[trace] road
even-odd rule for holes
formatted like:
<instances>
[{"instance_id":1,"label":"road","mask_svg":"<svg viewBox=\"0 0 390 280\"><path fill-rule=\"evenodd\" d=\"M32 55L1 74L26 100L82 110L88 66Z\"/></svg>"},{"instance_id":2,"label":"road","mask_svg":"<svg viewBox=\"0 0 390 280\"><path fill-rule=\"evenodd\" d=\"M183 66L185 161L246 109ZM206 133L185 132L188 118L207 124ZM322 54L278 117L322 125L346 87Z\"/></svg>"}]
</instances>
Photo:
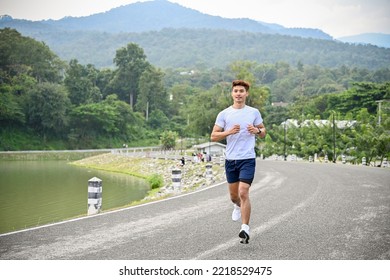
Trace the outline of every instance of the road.
<instances>
[{"instance_id":1,"label":"road","mask_svg":"<svg viewBox=\"0 0 390 280\"><path fill-rule=\"evenodd\" d=\"M254 259L275 260L390 260L390 169L336 164L271 161L259 161L257 163L257 173L250 192L252 205L251 236L249 244L240 244L238 234L240 223L231 221L232 204L229 200L226 183L221 184L198 191L157 202L30 230L0 236L0 259L12 260L34 259L103 260L125 260L129 259L146 260L195 260L200 259L215 260Z\"/></svg>"}]
</instances>

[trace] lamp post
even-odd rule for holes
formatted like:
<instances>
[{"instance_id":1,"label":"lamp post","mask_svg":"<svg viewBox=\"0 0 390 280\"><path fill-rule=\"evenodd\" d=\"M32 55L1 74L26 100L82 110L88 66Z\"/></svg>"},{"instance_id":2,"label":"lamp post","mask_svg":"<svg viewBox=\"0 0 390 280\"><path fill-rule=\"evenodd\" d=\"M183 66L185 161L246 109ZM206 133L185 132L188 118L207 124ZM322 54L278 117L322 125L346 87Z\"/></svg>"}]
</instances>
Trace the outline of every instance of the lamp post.
<instances>
[{"instance_id":1,"label":"lamp post","mask_svg":"<svg viewBox=\"0 0 390 280\"><path fill-rule=\"evenodd\" d=\"M335 123L335 119L334 112L332 112L333 118L333 163L336 163L336 138Z\"/></svg>"},{"instance_id":2,"label":"lamp post","mask_svg":"<svg viewBox=\"0 0 390 280\"><path fill-rule=\"evenodd\" d=\"M382 103L385 102L390 102L390 100L386 99L382 100L378 100L374 102L378 103L378 112L377 110L378 118L378 125L381 125L381 121L382 119L381 115L383 114L381 114L382 108Z\"/></svg>"},{"instance_id":3,"label":"lamp post","mask_svg":"<svg viewBox=\"0 0 390 280\"><path fill-rule=\"evenodd\" d=\"M287 128L286 126L287 120L285 120L284 125L284 161L287 161L286 144L286 132Z\"/></svg>"},{"instance_id":4,"label":"lamp post","mask_svg":"<svg viewBox=\"0 0 390 280\"><path fill-rule=\"evenodd\" d=\"M381 125L381 107L383 100L378 100L374 102L378 103L378 125Z\"/></svg>"}]
</instances>

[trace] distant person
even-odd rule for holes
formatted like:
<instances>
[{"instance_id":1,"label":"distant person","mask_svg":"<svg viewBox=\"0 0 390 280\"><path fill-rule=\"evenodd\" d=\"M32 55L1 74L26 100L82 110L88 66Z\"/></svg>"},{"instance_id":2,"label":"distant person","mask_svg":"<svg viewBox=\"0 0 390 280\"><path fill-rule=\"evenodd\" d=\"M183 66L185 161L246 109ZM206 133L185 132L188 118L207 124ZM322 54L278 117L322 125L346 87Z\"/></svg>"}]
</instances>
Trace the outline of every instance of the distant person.
<instances>
[{"instance_id":1,"label":"distant person","mask_svg":"<svg viewBox=\"0 0 390 280\"><path fill-rule=\"evenodd\" d=\"M266 132L262 117L258 109L246 105L246 99L249 94L250 84L243 80L236 80L232 82L232 90L231 94L233 101L233 105L225 109L218 114L211 136L211 141L217 142L226 138L227 145L226 152L225 168L227 181L229 185L230 197L234 207L232 215L232 220L237 221L241 218L242 222L241 228L238 236L242 239L240 243L248 243L250 236L250 229L249 225L251 210L251 205L249 197L249 190L254 178L256 162L255 146L256 136L264 139Z\"/></svg>"},{"instance_id":2,"label":"distant person","mask_svg":"<svg viewBox=\"0 0 390 280\"><path fill-rule=\"evenodd\" d=\"M198 163L199 162L199 158L197 154L194 153L193 156L193 161L194 163Z\"/></svg>"}]
</instances>

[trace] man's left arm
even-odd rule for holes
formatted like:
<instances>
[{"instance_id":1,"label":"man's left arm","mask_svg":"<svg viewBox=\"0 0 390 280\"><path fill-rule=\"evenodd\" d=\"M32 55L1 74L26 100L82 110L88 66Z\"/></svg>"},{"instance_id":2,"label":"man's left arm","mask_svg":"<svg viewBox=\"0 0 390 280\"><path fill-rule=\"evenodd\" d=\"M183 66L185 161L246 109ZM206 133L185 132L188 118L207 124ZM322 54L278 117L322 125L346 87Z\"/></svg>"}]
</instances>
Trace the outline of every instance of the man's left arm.
<instances>
[{"instance_id":1,"label":"man's left arm","mask_svg":"<svg viewBox=\"0 0 390 280\"><path fill-rule=\"evenodd\" d=\"M260 124L255 127L258 129L258 133L257 134L260 138L264 138L266 135L266 129L263 123Z\"/></svg>"}]
</instances>

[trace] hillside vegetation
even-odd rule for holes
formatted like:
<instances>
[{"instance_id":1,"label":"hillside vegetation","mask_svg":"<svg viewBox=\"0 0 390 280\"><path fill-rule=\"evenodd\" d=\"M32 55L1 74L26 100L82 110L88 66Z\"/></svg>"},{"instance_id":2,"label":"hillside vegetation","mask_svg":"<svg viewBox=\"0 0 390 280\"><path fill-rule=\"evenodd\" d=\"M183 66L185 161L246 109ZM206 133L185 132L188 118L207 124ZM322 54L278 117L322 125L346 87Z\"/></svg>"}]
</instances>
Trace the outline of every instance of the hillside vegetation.
<instances>
[{"instance_id":1,"label":"hillside vegetation","mask_svg":"<svg viewBox=\"0 0 390 280\"><path fill-rule=\"evenodd\" d=\"M100 69L91 64L85 65L74 59L69 62L62 61L46 44L24 36L12 29L1 29L0 37L0 150L101 148L120 147L125 143L131 146L161 145L166 148L174 148L177 139L192 139L196 142L207 141L218 112L231 104L230 89L231 80L237 78L246 79L252 84L248 105L260 108L269 133L266 139L258 145L258 152L267 155L288 153L306 157L315 153L334 160L342 154L348 154L350 160L356 162L365 156L368 162L378 156L382 159L389 156L390 146L390 123L389 119L390 71L388 67L375 70L363 68L343 66L336 68L326 68L316 65L307 65L301 62L293 65L284 62L263 64L250 60L239 60L232 62L225 68L205 68L195 65L193 71L178 69L159 69L150 62L142 47L134 43L129 43L117 49L113 60L116 66L111 69ZM355 120L354 125L347 128L336 128L333 120ZM297 119L299 126L295 129L286 130L282 123L287 119ZM329 119L325 125L319 126L314 122L308 124L307 120ZM273 106L274 103L283 101L282 106ZM186 148L186 142L181 141L181 148ZM378 104L382 105L379 112Z\"/></svg>"},{"instance_id":2,"label":"hillside vegetation","mask_svg":"<svg viewBox=\"0 0 390 280\"><path fill-rule=\"evenodd\" d=\"M208 15L165 0L156 0L136 3L118 7L106 12L83 17L68 17L58 20L34 21L13 19L9 16L0 17L0 28L13 28L22 34L43 42L64 61L76 59L83 65L91 64L98 68L115 68L113 58L116 54L116 50L130 43L135 43L141 47L153 65L164 69L173 68L185 68L191 70L196 66L206 68L224 68L234 61L249 60L260 64L284 62L294 66L299 63L330 68L345 66L375 70L388 67L390 60L390 49L382 48L371 45L359 45L344 43L337 41L319 29L301 28L286 28L277 24L269 24L249 19L231 19Z\"/></svg>"},{"instance_id":3,"label":"hillside vegetation","mask_svg":"<svg viewBox=\"0 0 390 280\"><path fill-rule=\"evenodd\" d=\"M129 43L135 43L143 48L150 62L157 67L164 68L181 68L190 69L197 65L205 68L226 68L232 61L241 60L250 60L260 64L284 62L294 66L300 63L307 65L317 65L322 67L331 68L344 66L364 68L372 70L388 67L390 60L390 49L382 48L371 45L356 45L329 40L295 37L284 35L267 34L220 30L196 29L166 29L159 31L153 31L141 33L108 33L88 31L55 31L21 32L23 34L44 42L63 60L77 59L81 64L92 64L98 68L114 68L113 58L117 49Z\"/></svg>"}]
</instances>

